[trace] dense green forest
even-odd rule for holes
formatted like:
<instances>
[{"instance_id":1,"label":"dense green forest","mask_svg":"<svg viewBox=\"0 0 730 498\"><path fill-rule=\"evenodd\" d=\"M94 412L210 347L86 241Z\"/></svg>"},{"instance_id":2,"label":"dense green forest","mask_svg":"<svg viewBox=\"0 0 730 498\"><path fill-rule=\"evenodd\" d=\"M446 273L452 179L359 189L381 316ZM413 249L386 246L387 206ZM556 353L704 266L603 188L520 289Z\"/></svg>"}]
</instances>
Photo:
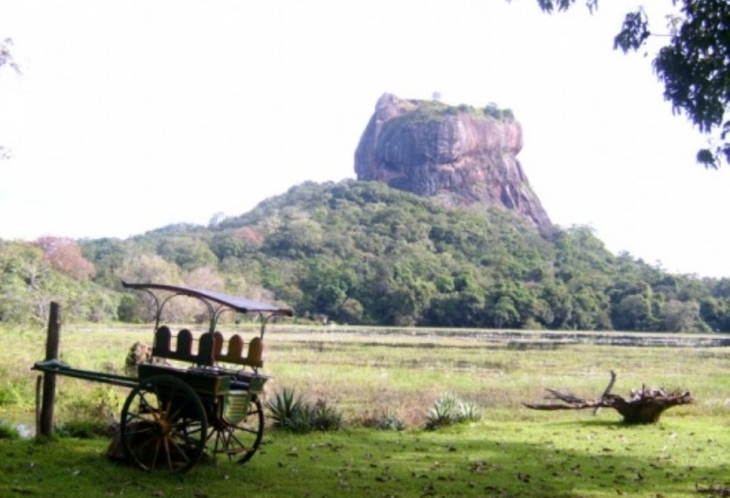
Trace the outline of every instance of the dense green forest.
<instances>
[{"instance_id":1,"label":"dense green forest","mask_svg":"<svg viewBox=\"0 0 730 498\"><path fill-rule=\"evenodd\" d=\"M268 199L244 215L211 222L210 226L172 225L124 240L112 238L86 240L46 237L33 241L0 241L0 323L45 322L50 301L61 302L65 321L146 321L148 309L136 295L121 291L121 281L184 284L292 306L299 320L378 325L490 328L730 332L730 280L671 274L628 254L611 254L587 227L557 228L550 240L542 237L518 216L502 209L445 209L427 199L389 188L383 184L348 180L338 183L305 183L291 188L286 194ZM179 308L182 320L187 310Z\"/></svg>"}]
</instances>

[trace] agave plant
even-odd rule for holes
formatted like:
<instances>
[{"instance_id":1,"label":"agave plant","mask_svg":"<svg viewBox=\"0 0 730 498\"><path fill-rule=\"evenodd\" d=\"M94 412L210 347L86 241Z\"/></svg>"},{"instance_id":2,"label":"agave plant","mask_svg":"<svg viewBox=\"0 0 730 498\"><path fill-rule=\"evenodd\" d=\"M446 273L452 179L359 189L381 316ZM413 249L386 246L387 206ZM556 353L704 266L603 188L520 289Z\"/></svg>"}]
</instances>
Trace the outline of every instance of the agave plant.
<instances>
[{"instance_id":1,"label":"agave plant","mask_svg":"<svg viewBox=\"0 0 730 498\"><path fill-rule=\"evenodd\" d=\"M306 403L303 399L292 390L286 388L275 394L273 399L267 402L267 408L275 427L297 433L306 433L314 430L327 431L339 430L343 422L343 415L336 407L321 399L313 404Z\"/></svg>"},{"instance_id":2,"label":"agave plant","mask_svg":"<svg viewBox=\"0 0 730 498\"><path fill-rule=\"evenodd\" d=\"M476 422L481 420L481 413L475 403L468 401L459 401L458 406L458 422Z\"/></svg>"},{"instance_id":3,"label":"agave plant","mask_svg":"<svg viewBox=\"0 0 730 498\"><path fill-rule=\"evenodd\" d=\"M442 427L459 423L477 421L481 419L481 415L476 405L472 402L463 401L452 395L445 395L435 402L426 418L426 429L431 430L435 430Z\"/></svg>"},{"instance_id":4,"label":"agave plant","mask_svg":"<svg viewBox=\"0 0 730 498\"><path fill-rule=\"evenodd\" d=\"M298 395L291 389L284 388L284 389L276 393L272 399L268 401L266 405L271 419L273 419L274 427L284 428L290 425L295 421L301 419L304 415L305 409L300 395Z\"/></svg>"},{"instance_id":5,"label":"agave plant","mask_svg":"<svg viewBox=\"0 0 730 498\"><path fill-rule=\"evenodd\" d=\"M450 395L445 395L436 401L429 412L426 417L426 429L430 430L434 430L440 427L451 425L456 422L456 409L458 405L458 399Z\"/></svg>"}]
</instances>

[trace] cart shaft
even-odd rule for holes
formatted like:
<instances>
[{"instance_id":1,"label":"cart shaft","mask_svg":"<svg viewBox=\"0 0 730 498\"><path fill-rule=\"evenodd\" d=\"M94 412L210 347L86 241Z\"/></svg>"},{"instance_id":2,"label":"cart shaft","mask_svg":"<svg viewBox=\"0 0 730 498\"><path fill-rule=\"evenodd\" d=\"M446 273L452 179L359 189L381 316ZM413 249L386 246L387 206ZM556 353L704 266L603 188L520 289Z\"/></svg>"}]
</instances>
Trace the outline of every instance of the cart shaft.
<instances>
[{"instance_id":1,"label":"cart shaft","mask_svg":"<svg viewBox=\"0 0 730 498\"><path fill-rule=\"evenodd\" d=\"M133 377L105 373L78 369L73 368L58 360L51 360L42 362L36 362L32 368L33 370L76 378L130 388L135 387L138 383L138 379Z\"/></svg>"}]
</instances>

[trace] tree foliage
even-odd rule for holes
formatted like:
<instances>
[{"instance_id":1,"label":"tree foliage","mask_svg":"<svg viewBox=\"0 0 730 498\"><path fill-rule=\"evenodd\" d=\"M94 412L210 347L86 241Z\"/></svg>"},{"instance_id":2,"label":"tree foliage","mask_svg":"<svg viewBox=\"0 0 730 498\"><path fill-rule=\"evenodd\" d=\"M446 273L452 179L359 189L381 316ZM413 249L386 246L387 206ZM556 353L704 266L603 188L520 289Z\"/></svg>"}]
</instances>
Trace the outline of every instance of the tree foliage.
<instances>
[{"instance_id":1,"label":"tree foliage","mask_svg":"<svg viewBox=\"0 0 730 498\"><path fill-rule=\"evenodd\" d=\"M71 239L65 238L46 236L36 240L34 244L42 250L45 258L53 269L78 280L87 280L95 274L95 266L83 256L79 245Z\"/></svg>"},{"instance_id":2,"label":"tree foliage","mask_svg":"<svg viewBox=\"0 0 730 498\"><path fill-rule=\"evenodd\" d=\"M376 183L347 180L339 183L305 183L291 188L286 194L268 199L252 211L208 226L174 225L125 240L105 239L76 241L48 236L31 243L0 241L0 321L44 320L49 300L62 300L66 320L120 320L136 322L150 319L150 305L134 293L123 293L120 280L184 284L292 306L300 319L355 324L456 327L667 331L730 331L730 280L670 274L626 253L611 254L588 227L557 228L550 239L543 238L519 216L504 210L478 208L445 209L426 199ZM195 319L196 309L182 305L170 308L173 320Z\"/></svg>"},{"instance_id":3,"label":"tree foliage","mask_svg":"<svg viewBox=\"0 0 730 498\"><path fill-rule=\"evenodd\" d=\"M708 135L714 144L698 152L696 160L707 167L718 168L722 161L730 162L730 143L726 140L730 127L730 121L726 117L730 100L730 5L727 0L673 0L674 5L679 5L679 15L668 15L669 41L660 49L653 62L655 72L664 85L664 98L671 102L674 113L684 113L701 132ZM626 13L621 29L614 39L614 47L626 52L639 50L652 36L665 34L654 30L646 13L643 8L639 7L634 11ZM566 10L574 4L576 0L538 0L538 4L543 11ZM586 4L591 11L597 8L599 0L587 0Z\"/></svg>"},{"instance_id":4,"label":"tree foliage","mask_svg":"<svg viewBox=\"0 0 730 498\"><path fill-rule=\"evenodd\" d=\"M11 67L16 73L20 73L20 68L13 57L10 47L12 46L12 39L6 38L0 42L0 70L4 67ZM0 145L0 160L7 159L10 155L8 150Z\"/></svg>"},{"instance_id":5,"label":"tree foliage","mask_svg":"<svg viewBox=\"0 0 730 498\"><path fill-rule=\"evenodd\" d=\"M52 259L47 258L39 244L24 242L8 242L0 240L0 322L13 323L46 322L51 301L63 302L65 316L74 319L82 319L86 321L107 321L116 319L119 297L112 291L88 280L89 274L84 274L84 279L69 275L66 268L62 271L55 267Z\"/></svg>"}]
</instances>

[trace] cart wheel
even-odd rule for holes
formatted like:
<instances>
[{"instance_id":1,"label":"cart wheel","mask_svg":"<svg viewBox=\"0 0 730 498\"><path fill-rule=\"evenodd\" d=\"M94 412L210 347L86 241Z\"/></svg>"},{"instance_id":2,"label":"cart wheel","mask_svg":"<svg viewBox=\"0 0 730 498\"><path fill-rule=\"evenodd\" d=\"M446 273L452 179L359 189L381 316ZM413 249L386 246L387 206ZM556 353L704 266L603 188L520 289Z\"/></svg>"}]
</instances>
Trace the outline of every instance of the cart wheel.
<instances>
[{"instance_id":1,"label":"cart wheel","mask_svg":"<svg viewBox=\"0 0 730 498\"><path fill-rule=\"evenodd\" d=\"M198 461L204 450L207 427L207 418L200 398L190 386L181 380L169 375L156 375L141 381L132 391L125 401L121 417L121 440L127 456L139 467L147 471L164 470L171 472L186 472Z\"/></svg>"},{"instance_id":2,"label":"cart wheel","mask_svg":"<svg viewBox=\"0 0 730 498\"><path fill-rule=\"evenodd\" d=\"M208 439L214 455L223 454L227 455L230 460L241 464L247 462L255 453L259 447L263 436L264 428L264 412L260 399L256 396L248 404L247 413L241 420L235 423L220 419L215 422Z\"/></svg>"}]
</instances>

